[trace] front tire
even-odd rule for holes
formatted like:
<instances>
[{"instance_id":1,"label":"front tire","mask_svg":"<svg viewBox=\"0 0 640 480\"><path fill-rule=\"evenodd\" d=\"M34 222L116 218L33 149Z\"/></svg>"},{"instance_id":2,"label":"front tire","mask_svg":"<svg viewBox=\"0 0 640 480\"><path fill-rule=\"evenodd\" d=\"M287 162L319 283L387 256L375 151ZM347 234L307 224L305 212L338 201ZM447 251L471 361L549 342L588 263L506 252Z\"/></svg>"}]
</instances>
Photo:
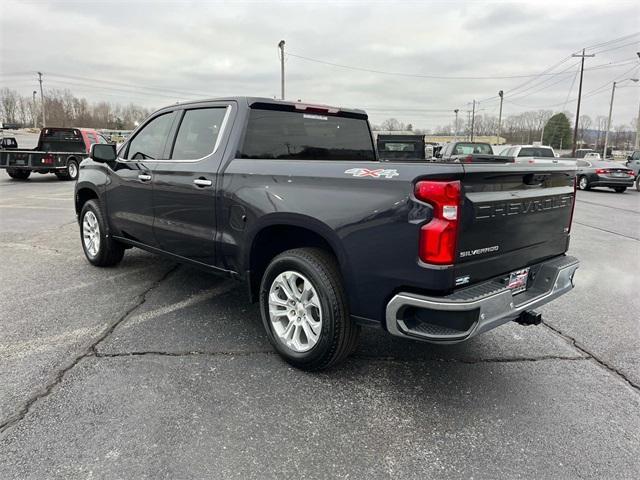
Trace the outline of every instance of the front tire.
<instances>
[{"instance_id":1,"label":"front tire","mask_svg":"<svg viewBox=\"0 0 640 480\"><path fill-rule=\"evenodd\" d=\"M287 251L274 258L268 266L262 278L260 289L260 303L262 320L270 342L277 351L288 363L303 370L316 371L330 368L343 360L355 349L360 329L350 318L347 303L346 295L335 257L320 249L314 248L300 248Z\"/></svg>"},{"instance_id":2,"label":"front tire","mask_svg":"<svg viewBox=\"0 0 640 480\"><path fill-rule=\"evenodd\" d=\"M585 176L581 176L578 181L578 188L581 190L590 190L590 186L588 178Z\"/></svg>"},{"instance_id":3,"label":"front tire","mask_svg":"<svg viewBox=\"0 0 640 480\"><path fill-rule=\"evenodd\" d=\"M24 180L28 179L32 171L28 170L20 169L9 168L6 170L8 175L13 179L18 180Z\"/></svg>"},{"instance_id":4,"label":"front tire","mask_svg":"<svg viewBox=\"0 0 640 480\"><path fill-rule=\"evenodd\" d=\"M124 246L115 240L108 233L107 226L98 201L93 199L86 202L81 209L80 220L80 231L82 248L88 261L92 264L96 266L104 267L117 265L122 259L124 255Z\"/></svg>"},{"instance_id":5,"label":"front tire","mask_svg":"<svg viewBox=\"0 0 640 480\"><path fill-rule=\"evenodd\" d=\"M626 191L626 187L614 187L615 192L618 193L624 193Z\"/></svg>"}]
</instances>

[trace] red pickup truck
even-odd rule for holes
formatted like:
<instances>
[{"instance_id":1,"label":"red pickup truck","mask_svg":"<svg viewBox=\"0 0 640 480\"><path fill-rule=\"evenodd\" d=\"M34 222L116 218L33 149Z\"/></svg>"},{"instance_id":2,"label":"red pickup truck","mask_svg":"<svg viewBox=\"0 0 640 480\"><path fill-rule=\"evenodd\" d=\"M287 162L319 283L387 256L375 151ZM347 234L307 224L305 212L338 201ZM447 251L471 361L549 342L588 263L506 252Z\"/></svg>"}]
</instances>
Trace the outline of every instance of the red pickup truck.
<instances>
[{"instance_id":1,"label":"red pickup truck","mask_svg":"<svg viewBox=\"0 0 640 480\"><path fill-rule=\"evenodd\" d=\"M60 180L74 180L78 177L79 165L83 158L88 155L91 145L98 143L109 143L104 136L94 129L78 128L42 128L37 145L35 149L0 149L0 168L5 169L10 177L17 180L25 180L33 173L54 173Z\"/></svg>"}]
</instances>

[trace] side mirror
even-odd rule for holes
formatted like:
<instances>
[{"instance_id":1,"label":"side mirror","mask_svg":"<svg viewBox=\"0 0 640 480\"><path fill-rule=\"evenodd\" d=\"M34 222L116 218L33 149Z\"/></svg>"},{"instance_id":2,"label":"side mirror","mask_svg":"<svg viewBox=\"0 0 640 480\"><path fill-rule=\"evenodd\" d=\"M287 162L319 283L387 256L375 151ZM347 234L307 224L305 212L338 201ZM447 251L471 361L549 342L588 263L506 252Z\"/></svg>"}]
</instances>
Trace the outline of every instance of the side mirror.
<instances>
[{"instance_id":1,"label":"side mirror","mask_svg":"<svg viewBox=\"0 0 640 480\"><path fill-rule=\"evenodd\" d=\"M96 162L103 163L111 161L115 161L117 157L116 149L115 145L111 144L92 144L90 151L90 158Z\"/></svg>"}]
</instances>

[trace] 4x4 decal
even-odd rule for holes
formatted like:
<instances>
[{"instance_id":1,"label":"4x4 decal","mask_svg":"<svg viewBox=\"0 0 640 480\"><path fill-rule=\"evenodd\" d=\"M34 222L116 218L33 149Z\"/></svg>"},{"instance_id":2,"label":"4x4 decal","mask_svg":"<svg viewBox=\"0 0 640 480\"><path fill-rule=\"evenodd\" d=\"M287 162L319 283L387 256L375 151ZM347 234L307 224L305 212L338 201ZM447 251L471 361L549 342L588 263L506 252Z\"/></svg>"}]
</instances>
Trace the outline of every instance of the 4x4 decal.
<instances>
[{"instance_id":1,"label":"4x4 decal","mask_svg":"<svg viewBox=\"0 0 640 480\"><path fill-rule=\"evenodd\" d=\"M355 177L369 177L378 178L383 177L389 179L399 175L398 171L395 169L373 169L357 168L353 168L345 171L344 173L349 174Z\"/></svg>"}]
</instances>

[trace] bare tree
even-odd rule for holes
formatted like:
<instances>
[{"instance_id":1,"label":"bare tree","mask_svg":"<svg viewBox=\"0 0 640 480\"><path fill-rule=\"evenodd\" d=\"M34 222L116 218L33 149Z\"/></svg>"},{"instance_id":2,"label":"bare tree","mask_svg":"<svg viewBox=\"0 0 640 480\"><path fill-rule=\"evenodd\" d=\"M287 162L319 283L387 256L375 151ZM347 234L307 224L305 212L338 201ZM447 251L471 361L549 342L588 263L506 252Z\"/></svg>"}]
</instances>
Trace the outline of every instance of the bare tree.
<instances>
[{"instance_id":1,"label":"bare tree","mask_svg":"<svg viewBox=\"0 0 640 480\"><path fill-rule=\"evenodd\" d=\"M5 122L10 123L16 123L16 117L18 102L18 95L16 91L6 88L0 89L0 103L2 107L2 115Z\"/></svg>"}]
</instances>

